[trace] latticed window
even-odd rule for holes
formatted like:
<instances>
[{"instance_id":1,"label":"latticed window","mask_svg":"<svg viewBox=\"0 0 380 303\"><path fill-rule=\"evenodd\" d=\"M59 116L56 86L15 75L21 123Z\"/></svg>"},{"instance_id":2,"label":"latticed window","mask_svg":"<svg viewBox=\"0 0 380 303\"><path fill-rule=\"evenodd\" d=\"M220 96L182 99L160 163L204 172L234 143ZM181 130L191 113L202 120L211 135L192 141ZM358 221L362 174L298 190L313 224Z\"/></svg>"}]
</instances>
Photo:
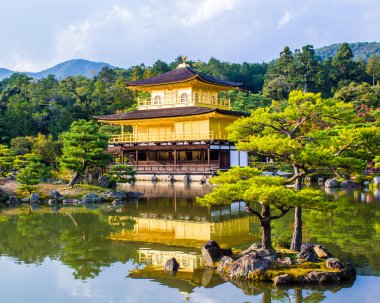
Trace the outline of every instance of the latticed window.
<instances>
[{"instance_id":1,"label":"latticed window","mask_svg":"<svg viewBox=\"0 0 380 303\"><path fill-rule=\"evenodd\" d=\"M211 104L216 104L215 96L211 96Z\"/></svg>"},{"instance_id":2,"label":"latticed window","mask_svg":"<svg viewBox=\"0 0 380 303\"><path fill-rule=\"evenodd\" d=\"M154 104L157 105L161 104L161 97L158 95L157 94L154 98Z\"/></svg>"},{"instance_id":3,"label":"latticed window","mask_svg":"<svg viewBox=\"0 0 380 303\"><path fill-rule=\"evenodd\" d=\"M194 100L195 102L199 102L199 97L198 93L195 93L194 96Z\"/></svg>"},{"instance_id":4,"label":"latticed window","mask_svg":"<svg viewBox=\"0 0 380 303\"><path fill-rule=\"evenodd\" d=\"M187 103L188 99L188 97L187 93L182 93L181 96L181 103Z\"/></svg>"}]
</instances>

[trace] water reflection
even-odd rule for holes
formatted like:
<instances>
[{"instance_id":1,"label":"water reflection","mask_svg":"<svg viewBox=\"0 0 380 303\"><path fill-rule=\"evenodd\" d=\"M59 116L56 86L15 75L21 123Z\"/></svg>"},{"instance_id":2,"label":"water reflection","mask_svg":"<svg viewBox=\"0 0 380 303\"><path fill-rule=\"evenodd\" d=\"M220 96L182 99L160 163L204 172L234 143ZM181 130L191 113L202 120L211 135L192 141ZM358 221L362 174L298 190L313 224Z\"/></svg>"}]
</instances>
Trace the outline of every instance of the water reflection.
<instances>
[{"instance_id":1,"label":"water reflection","mask_svg":"<svg viewBox=\"0 0 380 303\"><path fill-rule=\"evenodd\" d=\"M41 267L46 266L48 260L56 260L72 271L73 279L86 281L104 279L104 272L116 266L127 278L124 283L128 285L142 285L144 280L159 293L164 293L163 286L180 293L182 298L199 301L199 295L205 291L218 290L224 291L228 289L231 294L219 299L226 302L233 300L238 294L231 290L232 283L212 271L203 269L199 247L207 240L214 239L226 247L246 247L251 243L259 240L260 234L259 224L255 218L246 214L243 204L236 203L230 206L218 208L203 208L193 202L194 195L200 195L209 191L210 187L196 184L189 187L180 183L177 191L176 185L156 183L145 187L138 184L127 190L144 191L145 195L143 199L131 201L119 206L104 205L95 210L82 208L66 207L52 210L44 207L32 210L28 208L2 209L0 215L0 255L10 258L24 270L26 264L37 264ZM304 211L304 236L306 241L321 243L326 246L336 255L354 263L360 275L369 275L372 281L380 281L373 276L380 275L380 244L380 232L379 191L349 191L335 190L328 193L338 201L337 208L328 214ZM353 285L341 285L330 287L274 288L269 284L260 284L248 281L232 281L247 297L240 297L245 300L261 302L320 302L328 300L332 293L340 292ZM176 276L166 274L161 269L165 261L174 256L179 260L182 268ZM291 213L279 222L282 229L292 231L292 217ZM144 291L140 290L141 301L150 301L144 298Z\"/></svg>"},{"instance_id":2,"label":"water reflection","mask_svg":"<svg viewBox=\"0 0 380 303\"><path fill-rule=\"evenodd\" d=\"M111 234L111 239L135 242L159 243L168 245L199 248L210 239L216 240L221 245L226 247L237 246L252 241L252 237L250 233L250 226L257 221L254 217L248 216L243 203L234 203L234 205L217 208L207 208L201 207L193 202L193 199L185 198L144 198L133 204L129 203L124 204L118 213L110 217L110 220L114 226L122 226L125 221L134 221L133 229L120 228L118 231Z\"/></svg>"}]
</instances>

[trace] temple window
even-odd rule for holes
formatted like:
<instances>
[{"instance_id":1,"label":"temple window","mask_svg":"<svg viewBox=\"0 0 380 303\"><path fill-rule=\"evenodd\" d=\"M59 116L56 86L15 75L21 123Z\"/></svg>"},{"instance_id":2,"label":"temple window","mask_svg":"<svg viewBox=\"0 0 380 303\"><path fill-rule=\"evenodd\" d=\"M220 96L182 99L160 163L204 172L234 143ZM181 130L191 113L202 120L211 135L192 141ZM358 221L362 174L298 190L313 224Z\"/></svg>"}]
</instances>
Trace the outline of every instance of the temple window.
<instances>
[{"instance_id":1,"label":"temple window","mask_svg":"<svg viewBox=\"0 0 380 303\"><path fill-rule=\"evenodd\" d=\"M215 104L215 96L211 96L211 104Z\"/></svg>"},{"instance_id":2,"label":"temple window","mask_svg":"<svg viewBox=\"0 0 380 303\"><path fill-rule=\"evenodd\" d=\"M181 96L181 103L187 103L187 93L182 93Z\"/></svg>"},{"instance_id":3,"label":"temple window","mask_svg":"<svg viewBox=\"0 0 380 303\"><path fill-rule=\"evenodd\" d=\"M159 105L161 102L161 97L158 95L157 94L154 98L154 103L155 105Z\"/></svg>"},{"instance_id":4,"label":"temple window","mask_svg":"<svg viewBox=\"0 0 380 303\"><path fill-rule=\"evenodd\" d=\"M195 93L194 96L194 100L196 103L199 102L199 97L198 93Z\"/></svg>"}]
</instances>

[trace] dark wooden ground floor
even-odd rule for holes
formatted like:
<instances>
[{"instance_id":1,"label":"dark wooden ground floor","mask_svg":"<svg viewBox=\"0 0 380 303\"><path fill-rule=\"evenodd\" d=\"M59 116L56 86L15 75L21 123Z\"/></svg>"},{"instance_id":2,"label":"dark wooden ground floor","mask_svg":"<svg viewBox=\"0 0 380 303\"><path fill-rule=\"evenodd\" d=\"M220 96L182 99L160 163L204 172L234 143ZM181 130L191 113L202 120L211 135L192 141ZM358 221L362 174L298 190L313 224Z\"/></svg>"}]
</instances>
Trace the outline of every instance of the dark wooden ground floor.
<instances>
[{"instance_id":1,"label":"dark wooden ground floor","mask_svg":"<svg viewBox=\"0 0 380 303\"><path fill-rule=\"evenodd\" d=\"M109 147L109 151L113 154L113 159L114 163L121 163L133 165L137 173L154 173L158 174L163 173L213 173L220 169L229 169L231 166L231 151L236 151L235 146L227 142L223 144L198 144L164 145L130 145Z\"/></svg>"}]
</instances>

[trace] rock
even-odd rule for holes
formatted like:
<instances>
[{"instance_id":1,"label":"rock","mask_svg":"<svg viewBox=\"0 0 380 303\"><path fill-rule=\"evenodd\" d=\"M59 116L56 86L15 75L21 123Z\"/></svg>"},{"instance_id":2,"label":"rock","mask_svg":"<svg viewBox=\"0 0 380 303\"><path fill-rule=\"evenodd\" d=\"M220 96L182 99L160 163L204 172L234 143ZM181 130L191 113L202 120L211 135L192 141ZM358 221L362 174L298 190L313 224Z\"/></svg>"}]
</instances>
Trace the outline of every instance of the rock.
<instances>
[{"instance_id":1,"label":"rock","mask_svg":"<svg viewBox=\"0 0 380 303\"><path fill-rule=\"evenodd\" d=\"M114 188L116 184L115 184L114 180L113 182L109 176L102 176L98 178L98 185L105 188Z\"/></svg>"},{"instance_id":2,"label":"rock","mask_svg":"<svg viewBox=\"0 0 380 303\"><path fill-rule=\"evenodd\" d=\"M292 259L290 257L286 257L284 258L275 260L277 261L275 262L281 265L287 265L289 266L293 264Z\"/></svg>"},{"instance_id":3,"label":"rock","mask_svg":"<svg viewBox=\"0 0 380 303\"><path fill-rule=\"evenodd\" d=\"M284 274L282 275L281 275L274 277L273 282L276 285L283 285L288 284L292 282L292 279L290 275L288 274Z\"/></svg>"},{"instance_id":4,"label":"rock","mask_svg":"<svg viewBox=\"0 0 380 303\"><path fill-rule=\"evenodd\" d=\"M56 205L58 202L58 200L54 199L49 199L47 202L47 203L49 206Z\"/></svg>"},{"instance_id":5,"label":"rock","mask_svg":"<svg viewBox=\"0 0 380 303\"><path fill-rule=\"evenodd\" d=\"M98 194L94 193L89 193L82 197L82 201L85 203L100 203L102 200L100 196Z\"/></svg>"},{"instance_id":6,"label":"rock","mask_svg":"<svg viewBox=\"0 0 380 303\"><path fill-rule=\"evenodd\" d=\"M40 197L38 193L31 193L30 198L30 203L33 204L39 204L40 200Z\"/></svg>"},{"instance_id":7,"label":"rock","mask_svg":"<svg viewBox=\"0 0 380 303\"><path fill-rule=\"evenodd\" d=\"M344 268L340 270L340 276L341 280L343 280L354 279L356 276L356 271L354 267L349 263L345 263L344 266Z\"/></svg>"},{"instance_id":8,"label":"rock","mask_svg":"<svg viewBox=\"0 0 380 303\"><path fill-rule=\"evenodd\" d=\"M244 255L251 252L262 248L262 245L258 243L253 243L250 247L246 249L241 251L239 254L240 255Z\"/></svg>"},{"instance_id":9,"label":"rock","mask_svg":"<svg viewBox=\"0 0 380 303\"><path fill-rule=\"evenodd\" d=\"M233 255L231 249L221 249L217 243L216 241L211 240L202 246L201 250L204 261L205 268L206 267L215 267L215 262L219 261L223 256L229 256Z\"/></svg>"},{"instance_id":10,"label":"rock","mask_svg":"<svg viewBox=\"0 0 380 303\"><path fill-rule=\"evenodd\" d=\"M228 270L230 266L234 261L231 257L227 256L223 256L221 260L219 262L217 269L218 272L224 272L228 271Z\"/></svg>"},{"instance_id":11,"label":"rock","mask_svg":"<svg viewBox=\"0 0 380 303\"><path fill-rule=\"evenodd\" d=\"M328 258L325 263L327 268L332 269L339 270L340 279L343 280L351 279L355 277L356 275L356 271L354 267L349 263L344 263L338 259L334 258Z\"/></svg>"},{"instance_id":12,"label":"rock","mask_svg":"<svg viewBox=\"0 0 380 303\"><path fill-rule=\"evenodd\" d=\"M54 184L64 184L64 181L60 180L57 180L52 183Z\"/></svg>"},{"instance_id":13,"label":"rock","mask_svg":"<svg viewBox=\"0 0 380 303\"><path fill-rule=\"evenodd\" d=\"M118 201L126 199L126 197L127 195L125 191L108 190L104 192L103 192L101 196L102 200L107 201L111 201L116 200Z\"/></svg>"},{"instance_id":14,"label":"rock","mask_svg":"<svg viewBox=\"0 0 380 303\"><path fill-rule=\"evenodd\" d=\"M214 273L214 269L209 267L205 267L207 268L204 268L203 273L201 284L204 287L208 286L210 283L211 281L211 284L213 279Z\"/></svg>"},{"instance_id":15,"label":"rock","mask_svg":"<svg viewBox=\"0 0 380 303\"><path fill-rule=\"evenodd\" d=\"M299 277L298 282L303 283L318 283L320 284L330 282L336 283L340 281L340 276L338 272L328 272L316 271L312 271L301 277Z\"/></svg>"},{"instance_id":16,"label":"rock","mask_svg":"<svg viewBox=\"0 0 380 303\"><path fill-rule=\"evenodd\" d=\"M124 204L125 202L126 201L114 200L113 200L111 204L114 206L120 206Z\"/></svg>"},{"instance_id":17,"label":"rock","mask_svg":"<svg viewBox=\"0 0 380 303\"><path fill-rule=\"evenodd\" d=\"M340 184L338 180L334 179L327 179L325 183L325 188L335 188L340 186Z\"/></svg>"},{"instance_id":18,"label":"rock","mask_svg":"<svg viewBox=\"0 0 380 303\"><path fill-rule=\"evenodd\" d=\"M325 263L327 268L334 269L338 269L340 270L344 268L345 267L343 261L342 263L339 259L333 258L328 258Z\"/></svg>"},{"instance_id":19,"label":"rock","mask_svg":"<svg viewBox=\"0 0 380 303\"><path fill-rule=\"evenodd\" d=\"M374 183L372 184L379 185L380 185L380 176L375 176L372 181Z\"/></svg>"},{"instance_id":20,"label":"rock","mask_svg":"<svg viewBox=\"0 0 380 303\"><path fill-rule=\"evenodd\" d=\"M51 192L49 193L52 198L58 201L62 201L63 200L63 196L56 190L51 190L53 191L49 191Z\"/></svg>"},{"instance_id":21,"label":"rock","mask_svg":"<svg viewBox=\"0 0 380 303\"><path fill-rule=\"evenodd\" d=\"M340 186L346 188L356 188L360 187L360 183L355 182L351 180L346 180L342 182L341 182Z\"/></svg>"},{"instance_id":22,"label":"rock","mask_svg":"<svg viewBox=\"0 0 380 303\"><path fill-rule=\"evenodd\" d=\"M23 204L29 204L29 198L22 198L21 201Z\"/></svg>"},{"instance_id":23,"label":"rock","mask_svg":"<svg viewBox=\"0 0 380 303\"><path fill-rule=\"evenodd\" d=\"M19 201L16 196L9 196L9 200L8 200L7 204L11 207L17 206L19 203Z\"/></svg>"},{"instance_id":24,"label":"rock","mask_svg":"<svg viewBox=\"0 0 380 303\"><path fill-rule=\"evenodd\" d=\"M332 258L333 256L326 248L320 245L315 245L314 247L314 251L317 256L317 257L322 258Z\"/></svg>"},{"instance_id":25,"label":"rock","mask_svg":"<svg viewBox=\"0 0 380 303\"><path fill-rule=\"evenodd\" d=\"M250 274L259 274L269 268L272 263L271 259L267 257L260 256L255 252L244 255L233 263L230 267L228 272L231 279L248 278Z\"/></svg>"},{"instance_id":26,"label":"rock","mask_svg":"<svg viewBox=\"0 0 380 303\"><path fill-rule=\"evenodd\" d=\"M175 258L173 257L165 262L164 267L164 271L171 272L177 272L179 268L179 264Z\"/></svg>"},{"instance_id":27,"label":"rock","mask_svg":"<svg viewBox=\"0 0 380 303\"><path fill-rule=\"evenodd\" d=\"M71 205L72 205L72 200L70 199L63 199L62 201L62 205L66 206Z\"/></svg>"},{"instance_id":28,"label":"rock","mask_svg":"<svg viewBox=\"0 0 380 303\"><path fill-rule=\"evenodd\" d=\"M324 182L324 178L320 177L320 179L319 177L317 181L318 183L319 184L323 184Z\"/></svg>"},{"instance_id":29,"label":"rock","mask_svg":"<svg viewBox=\"0 0 380 303\"><path fill-rule=\"evenodd\" d=\"M320 261L317 256L314 252L306 251L302 251L304 252L301 252L297 255L300 260L301 258L303 262L318 262Z\"/></svg>"},{"instance_id":30,"label":"rock","mask_svg":"<svg viewBox=\"0 0 380 303\"><path fill-rule=\"evenodd\" d=\"M301 247L300 253L301 252L313 252L314 254L314 244L310 244L304 243L306 244L302 244Z\"/></svg>"},{"instance_id":31,"label":"rock","mask_svg":"<svg viewBox=\"0 0 380 303\"><path fill-rule=\"evenodd\" d=\"M126 198L129 199L137 199L141 198L144 194L140 192L126 192Z\"/></svg>"}]
</instances>

